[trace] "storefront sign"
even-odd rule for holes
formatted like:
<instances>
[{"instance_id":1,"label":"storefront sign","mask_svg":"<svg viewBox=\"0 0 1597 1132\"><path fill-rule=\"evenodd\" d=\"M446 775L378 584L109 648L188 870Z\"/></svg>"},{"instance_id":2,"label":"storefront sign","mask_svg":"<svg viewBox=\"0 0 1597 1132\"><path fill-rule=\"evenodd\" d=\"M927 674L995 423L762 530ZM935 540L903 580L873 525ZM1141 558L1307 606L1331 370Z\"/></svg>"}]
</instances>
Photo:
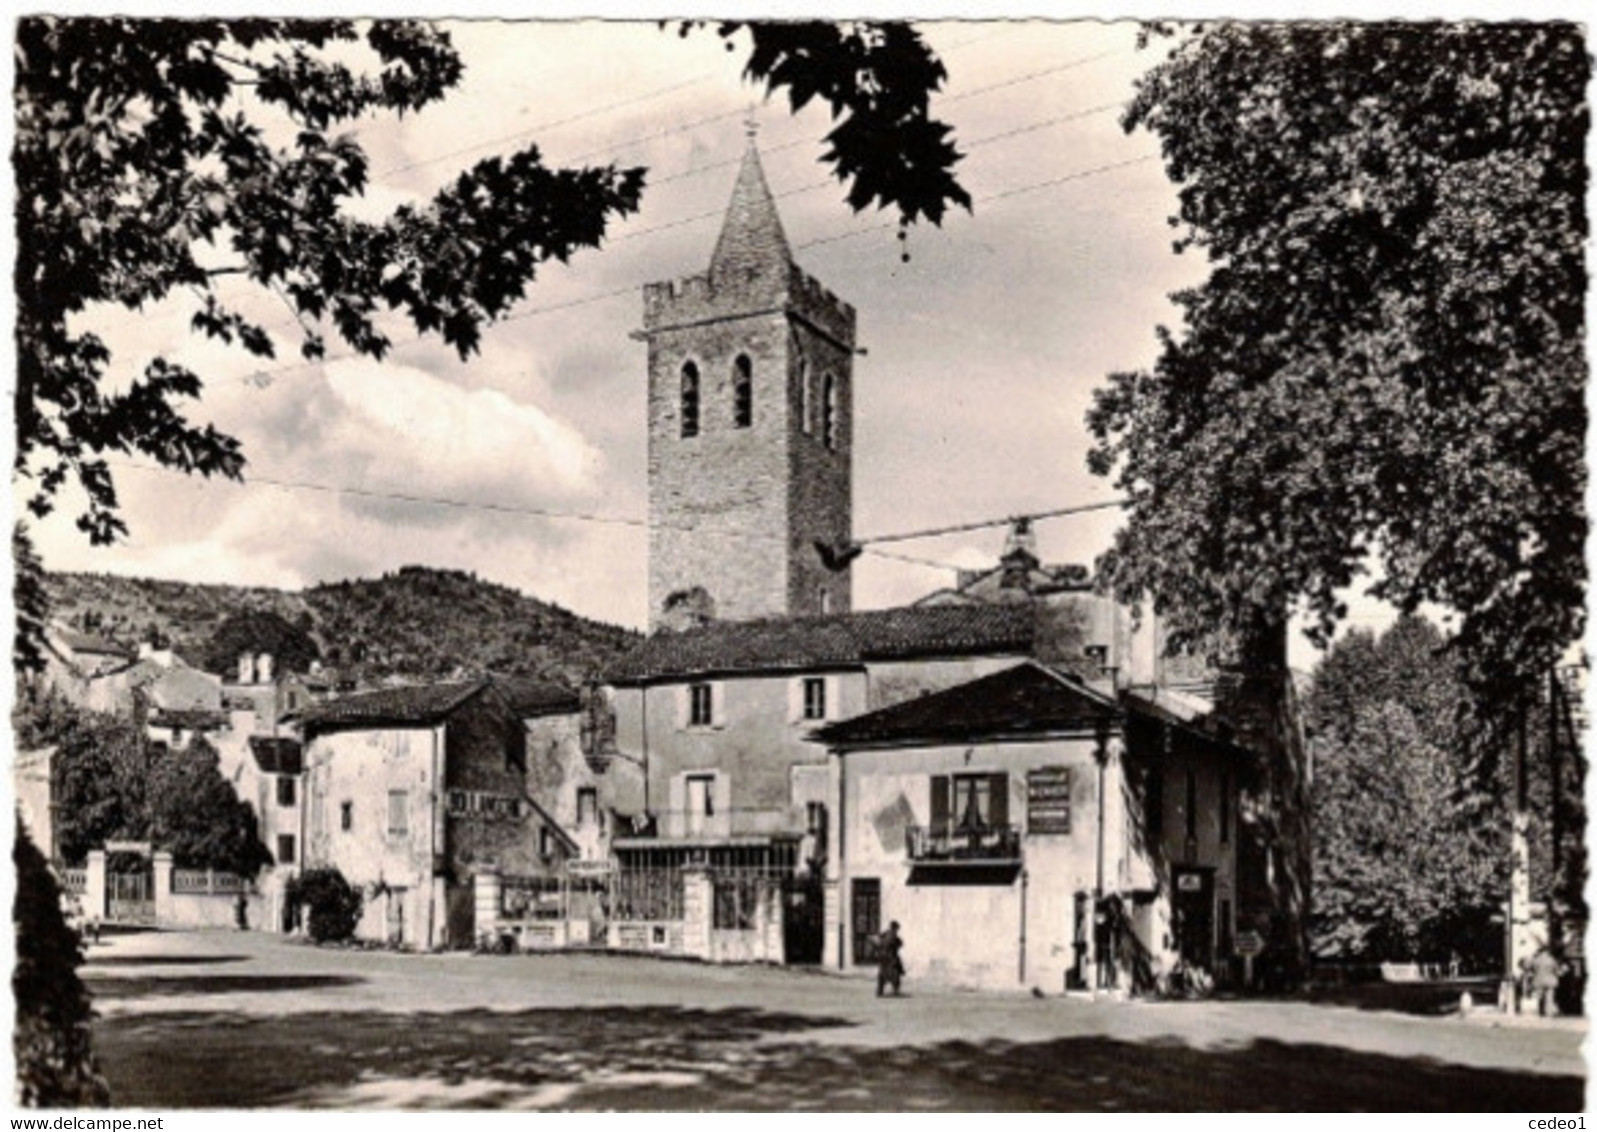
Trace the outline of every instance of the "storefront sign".
<instances>
[{"instance_id":1,"label":"storefront sign","mask_svg":"<svg viewBox=\"0 0 1597 1132\"><path fill-rule=\"evenodd\" d=\"M468 790L449 790L448 795L448 812L451 817L478 818L492 821L499 820L516 820L525 816L527 809L525 801L515 796Z\"/></svg>"},{"instance_id":2,"label":"storefront sign","mask_svg":"<svg viewBox=\"0 0 1597 1132\"><path fill-rule=\"evenodd\" d=\"M1071 830L1071 772L1069 767L1046 767L1029 770L1027 774L1027 834L1069 834Z\"/></svg>"}]
</instances>

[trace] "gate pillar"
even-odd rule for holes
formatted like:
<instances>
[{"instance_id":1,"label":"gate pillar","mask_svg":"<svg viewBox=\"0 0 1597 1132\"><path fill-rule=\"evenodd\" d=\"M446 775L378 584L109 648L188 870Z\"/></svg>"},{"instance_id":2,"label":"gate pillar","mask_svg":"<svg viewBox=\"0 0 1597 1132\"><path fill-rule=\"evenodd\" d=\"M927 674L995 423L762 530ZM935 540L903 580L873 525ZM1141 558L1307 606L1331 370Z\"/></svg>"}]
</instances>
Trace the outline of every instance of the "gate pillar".
<instances>
[{"instance_id":1,"label":"gate pillar","mask_svg":"<svg viewBox=\"0 0 1597 1132\"><path fill-rule=\"evenodd\" d=\"M709 873L701 869L689 869L684 876L682 913L683 919L683 954L707 960L711 958L711 931L714 902L713 884Z\"/></svg>"},{"instance_id":2,"label":"gate pillar","mask_svg":"<svg viewBox=\"0 0 1597 1132\"><path fill-rule=\"evenodd\" d=\"M104 920L108 911L107 898L106 852L102 849L90 850L87 856L85 886L83 901L85 913L89 920L96 923Z\"/></svg>"},{"instance_id":3,"label":"gate pillar","mask_svg":"<svg viewBox=\"0 0 1597 1132\"><path fill-rule=\"evenodd\" d=\"M481 942L485 936L492 938L496 935L502 902L502 883L497 868L485 865L473 874L473 902L474 922L473 929L476 940Z\"/></svg>"},{"instance_id":4,"label":"gate pillar","mask_svg":"<svg viewBox=\"0 0 1597 1132\"><path fill-rule=\"evenodd\" d=\"M152 863L153 867L151 901L154 920L157 927L170 923L172 908L172 883L173 859L170 852L158 851L153 854Z\"/></svg>"}]
</instances>

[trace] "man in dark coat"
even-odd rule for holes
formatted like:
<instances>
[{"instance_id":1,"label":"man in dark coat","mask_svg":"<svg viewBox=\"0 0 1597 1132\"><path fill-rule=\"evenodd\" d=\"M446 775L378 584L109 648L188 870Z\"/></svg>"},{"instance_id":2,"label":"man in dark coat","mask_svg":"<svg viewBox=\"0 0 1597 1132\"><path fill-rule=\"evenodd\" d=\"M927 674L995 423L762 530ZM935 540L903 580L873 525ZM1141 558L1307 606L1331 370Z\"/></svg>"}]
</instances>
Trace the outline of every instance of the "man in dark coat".
<instances>
[{"instance_id":1,"label":"man in dark coat","mask_svg":"<svg viewBox=\"0 0 1597 1132\"><path fill-rule=\"evenodd\" d=\"M900 956L903 944L899 934L899 924L894 920L878 940L878 971L876 995L881 997L887 987L891 986L894 996L899 996L904 969Z\"/></svg>"}]
</instances>

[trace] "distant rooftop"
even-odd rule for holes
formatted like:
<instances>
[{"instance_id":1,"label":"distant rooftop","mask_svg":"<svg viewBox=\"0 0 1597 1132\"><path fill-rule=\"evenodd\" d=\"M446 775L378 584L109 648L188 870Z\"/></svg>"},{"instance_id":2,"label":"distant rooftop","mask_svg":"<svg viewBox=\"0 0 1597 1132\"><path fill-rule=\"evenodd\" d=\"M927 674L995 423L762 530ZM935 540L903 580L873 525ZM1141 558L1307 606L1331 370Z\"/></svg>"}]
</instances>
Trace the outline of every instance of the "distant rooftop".
<instances>
[{"instance_id":1,"label":"distant rooftop","mask_svg":"<svg viewBox=\"0 0 1597 1132\"><path fill-rule=\"evenodd\" d=\"M661 678L837 667L856 667L870 661L901 660L966 655L1023 654L1032 648L1037 634L1036 619L1030 607L1019 606L956 605L911 607L807 617L716 622L680 632L659 631L620 659L606 675L613 684L635 684Z\"/></svg>"},{"instance_id":2,"label":"distant rooftop","mask_svg":"<svg viewBox=\"0 0 1597 1132\"><path fill-rule=\"evenodd\" d=\"M399 686L352 694L313 704L284 718L314 730L327 730L390 726L430 726L442 722L475 697L491 688L498 689L513 713L523 718L578 710L580 703L577 693L568 688L526 679L492 676L469 680Z\"/></svg>"},{"instance_id":3,"label":"distant rooftop","mask_svg":"<svg viewBox=\"0 0 1597 1132\"><path fill-rule=\"evenodd\" d=\"M938 744L1025 737L1058 733L1093 732L1112 723L1118 715L1116 702L1074 676L1061 673L1030 660L960 685L900 703L821 728L812 737L834 748Z\"/></svg>"}]
</instances>

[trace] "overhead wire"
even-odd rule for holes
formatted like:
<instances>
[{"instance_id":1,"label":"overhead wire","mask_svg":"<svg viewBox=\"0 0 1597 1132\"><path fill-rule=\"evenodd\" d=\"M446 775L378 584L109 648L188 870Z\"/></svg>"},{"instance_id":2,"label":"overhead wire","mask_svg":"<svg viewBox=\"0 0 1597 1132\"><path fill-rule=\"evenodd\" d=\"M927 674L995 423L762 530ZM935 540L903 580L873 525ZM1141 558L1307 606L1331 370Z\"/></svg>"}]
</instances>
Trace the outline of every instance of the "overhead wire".
<instances>
[{"instance_id":1,"label":"overhead wire","mask_svg":"<svg viewBox=\"0 0 1597 1132\"><path fill-rule=\"evenodd\" d=\"M240 481L221 481L231 486L267 486L280 489L447 508L626 527L644 530L660 529L757 541L786 542L786 536L762 534L747 530L696 524L661 522L630 516L522 505L515 505L325 483L252 473ZM875 544L918 540L1010 525L1020 520L1036 522L1125 505L1124 498L1015 514L923 530L862 537L852 541L852 545L877 557L946 570L958 570L959 566L876 548ZM105 461L115 467L187 478L191 473L164 465L112 458Z\"/></svg>"}]
</instances>

